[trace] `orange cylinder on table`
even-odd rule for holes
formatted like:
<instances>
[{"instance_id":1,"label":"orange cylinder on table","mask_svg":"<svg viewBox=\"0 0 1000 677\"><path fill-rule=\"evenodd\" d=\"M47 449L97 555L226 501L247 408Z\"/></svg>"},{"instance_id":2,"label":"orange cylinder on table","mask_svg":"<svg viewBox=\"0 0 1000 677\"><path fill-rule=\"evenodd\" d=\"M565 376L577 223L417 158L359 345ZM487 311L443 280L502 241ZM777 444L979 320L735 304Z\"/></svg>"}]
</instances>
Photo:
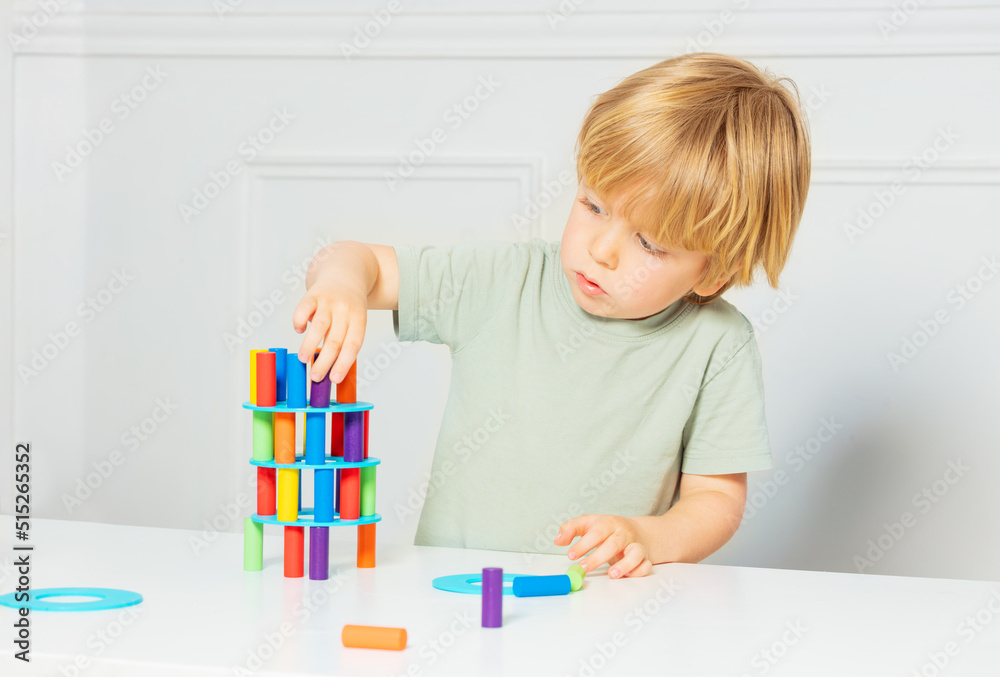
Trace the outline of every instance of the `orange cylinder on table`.
<instances>
[{"instance_id":1,"label":"orange cylinder on table","mask_svg":"<svg viewBox=\"0 0 1000 677\"><path fill-rule=\"evenodd\" d=\"M407 635L405 628L380 627L375 626L345 625L342 632L342 642L345 647L382 649L387 650L402 650L406 647Z\"/></svg>"},{"instance_id":2,"label":"orange cylinder on table","mask_svg":"<svg viewBox=\"0 0 1000 677\"><path fill-rule=\"evenodd\" d=\"M376 566L375 561L376 523L358 525L357 544L357 568L373 568Z\"/></svg>"},{"instance_id":3,"label":"orange cylinder on table","mask_svg":"<svg viewBox=\"0 0 1000 677\"><path fill-rule=\"evenodd\" d=\"M284 576L291 578L301 578L304 574L304 527L285 526L284 531Z\"/></svg>"}]
</instances>

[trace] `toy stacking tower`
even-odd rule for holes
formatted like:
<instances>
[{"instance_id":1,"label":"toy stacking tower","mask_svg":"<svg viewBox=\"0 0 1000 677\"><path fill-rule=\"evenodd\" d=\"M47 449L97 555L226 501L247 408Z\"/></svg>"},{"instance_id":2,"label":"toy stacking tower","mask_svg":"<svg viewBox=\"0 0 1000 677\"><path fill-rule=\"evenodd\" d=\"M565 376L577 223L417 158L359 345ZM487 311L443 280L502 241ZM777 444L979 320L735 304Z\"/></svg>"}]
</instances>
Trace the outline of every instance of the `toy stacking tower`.
<instances>
[{"instance_id":1,"label":"toy stacking tower","mask_svg":"<svg viewBox=\"0 0 1000 677\"><path fill-rule=\"evenodd\" d=\"M375 511L375 471L380 459L368 458L368 420L373 404L356 401L356 362L337 388L336 402L331 402L331 382L328 377L312 383L307 404L307 365L285 349L251 350L251 399L242 406L253 411L253 454L251 464L257 466L257 512L244 520L244 571L262 570L263 524L275 524L284 527L284 576L292 578L303 577L304 529L309 528L309 577L315 580L328 579L329 527L358 526L357 567L375 567L375 525L381 518ZM300 479L302 470L312 470L314 482L314 508L302 508ZM296 419L302 412L304 454L296 455ZM327 422L331 431L329 453L325 449Z\"/></svg>"}]
</instances>

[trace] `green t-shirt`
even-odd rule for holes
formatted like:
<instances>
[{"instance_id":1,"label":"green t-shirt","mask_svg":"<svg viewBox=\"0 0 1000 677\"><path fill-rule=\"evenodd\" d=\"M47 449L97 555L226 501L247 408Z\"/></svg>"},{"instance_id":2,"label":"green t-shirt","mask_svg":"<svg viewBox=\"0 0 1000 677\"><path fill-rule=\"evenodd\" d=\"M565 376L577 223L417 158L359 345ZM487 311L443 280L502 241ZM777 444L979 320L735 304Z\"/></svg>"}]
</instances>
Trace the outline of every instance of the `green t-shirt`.
<instances>
[{"instance_id":1,"label":"green t-shirt","mask_svg":"<svg viewBox=\"0 0 1000 677\"><path fill-rule=\"evenodd\" d=\"M421 340L449 345L452 356L451 385L414 544L527 552L562 553L552 542L561 522L581 514L660 515L674 503L680 472L709 475L773 468L766 425L760 356L749 320L722 298L702 306L679 300L657 315L641 320L608 319L587 313L576 303L560 265L559 244L536 239L529 242L473 242L448 246L396 247L399 270L399 310L393 312L394 330L399 341Z\"/></svg>"}]
</instances>

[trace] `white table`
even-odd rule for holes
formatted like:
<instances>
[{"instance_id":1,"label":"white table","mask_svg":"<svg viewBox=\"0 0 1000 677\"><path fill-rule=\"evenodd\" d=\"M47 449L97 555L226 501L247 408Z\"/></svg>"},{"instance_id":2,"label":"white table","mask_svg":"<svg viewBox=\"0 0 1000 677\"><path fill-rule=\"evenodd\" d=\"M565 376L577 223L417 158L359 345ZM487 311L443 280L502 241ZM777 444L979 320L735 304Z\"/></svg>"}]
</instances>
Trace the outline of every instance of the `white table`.
<instances>
[{"instance_id":1,"label":"white table","mask_svg":"<svg viewBox=\"0 0 1000 677\"><path fill-rule=\"evenodd\" d=\"M1000 675L1000 583L677 564L661 565L643 579L611 581L599 573L589 576L584 590L557 598L504 598L504 627L481 629L479 597L435 590L430 580L443 575L479 572L483 566L500 566L510 573L550 574L564 572L569 562L564 557L437 548L379 545L377 569L356 570L353 531L345 528L341 544L331 543L331 578L327 581L283 578L279 530L265 529L264 572L242 572L242 535L224 533L196 556L189 540L200 532L35 519L32 524L32 587L110 587L137 591L145 597L140 606L115 611L31 613L31 666L13 659L13 609L0 607L0 674L85 676L236 675L240 665L255 675L649 675L879 675ZM342 648L339 634L346 623L405 627L409 643L403 652ZM13 519L0 515L0 593L11 592L17 577L11 569ZM974 628L963 619L977 615L985 623Z\"/></svg>"}]
</instances>

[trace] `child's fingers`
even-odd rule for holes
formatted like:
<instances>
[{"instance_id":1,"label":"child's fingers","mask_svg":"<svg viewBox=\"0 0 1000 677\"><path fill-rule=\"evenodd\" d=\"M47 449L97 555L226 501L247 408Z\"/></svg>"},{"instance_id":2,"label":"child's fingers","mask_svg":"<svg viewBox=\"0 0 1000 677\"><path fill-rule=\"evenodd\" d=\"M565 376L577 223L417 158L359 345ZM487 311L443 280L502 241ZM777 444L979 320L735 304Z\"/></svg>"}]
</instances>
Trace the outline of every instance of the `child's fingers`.
<instances>
[{"instance_id":1,"label":"child's fingers","mask_svg":"<svg viewBox=\"0 0 1000 677\"><path fill-rule=\"evenodd\" d=\"M582 536L593 522L596 517L595 515L583 515L569 520L560 525L559 531L553 543L561 546L570 544L575 537Z\"/></svg>"},{"instance_id":2,"label":"child's fingers","mask_svg":"<svg viewBox=\"0 0 1000 677\"><path fill-rule=\"evenodd\" d=\"M328 375L329 370L336 357L336 352L337 342L331 340L329 332L317 354L315 354L309 378L316 382L321 381L324 376ZM331 328L331 334L335 329Z\"/></svg>"},{"instance_id":3,"label":"child's fingers","mask_svg":"<svg viewBox=\"0 0 1000 677\"><path fill-rule=\"evenodd\" d=\"M629 573L624 575L627 577L642 577L650 574L652 570L652 562L646 557L638 566Z\"/></svg>"},{"instance_id":4,"label":"child's fingers","mask_svg":"<svg viewBox=\"0 0 1000 677\"><path fill-rule=\"evenodd\" d=\"M587 530L575 544L571 545L567 554L569 558L574 560L584 556L591 550L605 542L614 530L613 524L607 520L598 519L593 522ZM614 553L612 552L599 562L601 563L607 561ZM595 564L588 569L589 572L599 564Z\"/></svg>"},{"instance_id":5,"label":"child's fingers","mask_svg":"<svg viewBox=\"0 0 1000 677\"><path fill-rule=\"evenodd\" d=\"M320 304L314 313L308 328L306 331L298 353L298 357L301 362L308 364L313 357L320 343L326 335L330 324L330 313L328 307L324 304Z\"/></svg>"},{"instance_id":6,"label":"child's fingers","mask_svg":"<svg viewBox=\"0 0 1000 677\"><path fill-rule=\"evenodd\" d=\"M305 330L310 319L313 315L317 307L317 301L315 297L308 294L301 299L292 316L293 327L297 333L301 333Z\"/></svg>"},{"instance_id":7,"label":"child's fingers","mask_svg":"<svg viewBox=\"0 0 1000 677\"><path fill-rule=\"evenodd\" d=\"M324 338L322 350L314 363L311 375L312 380L317 381L321 380L328 375L331 367L340 353L344 338L348 328L346 313L338 308L332 314L329 328Z\"/></svg>"},{"instance_id":8,"label":"child's fingers","mask_svg":"<svg viewBox=\"0 0 1000 677\"><path fill-rule=\"evenodd\" d=\"M608 576L613 579L631 575L644 575L642 574L637 574L639 568L646 559L645 552L641 545L633 541L627 545L622 553L621 557L617 562L613 562L608 572Z\"/></svg>"},{"instance_id":9,"label":"child's fingers","mask_svg":"<svg viewBox=\"0 0 1000 677\"><path fill-rule=\"evenodd\" d=\"M624 550L626 545L622 540L617 531L613 531L604 538L596 547L593 551L578 563L587 571L590 572L605 563Z\"/></svg>"},{"instance_id":10,"label":"child's fingers","mask_svg":"<svg viewBox=\"0 0 1000 677\"><path fill-rule=\"evenodd\" d=\"M331 371L331 378L336 383L340 383L346 375L351 366L356 360L364 339L367 317L367 312L363 311L353 315L344 338L339 355L336 360Z\"/></svg>"}]
</instances>

